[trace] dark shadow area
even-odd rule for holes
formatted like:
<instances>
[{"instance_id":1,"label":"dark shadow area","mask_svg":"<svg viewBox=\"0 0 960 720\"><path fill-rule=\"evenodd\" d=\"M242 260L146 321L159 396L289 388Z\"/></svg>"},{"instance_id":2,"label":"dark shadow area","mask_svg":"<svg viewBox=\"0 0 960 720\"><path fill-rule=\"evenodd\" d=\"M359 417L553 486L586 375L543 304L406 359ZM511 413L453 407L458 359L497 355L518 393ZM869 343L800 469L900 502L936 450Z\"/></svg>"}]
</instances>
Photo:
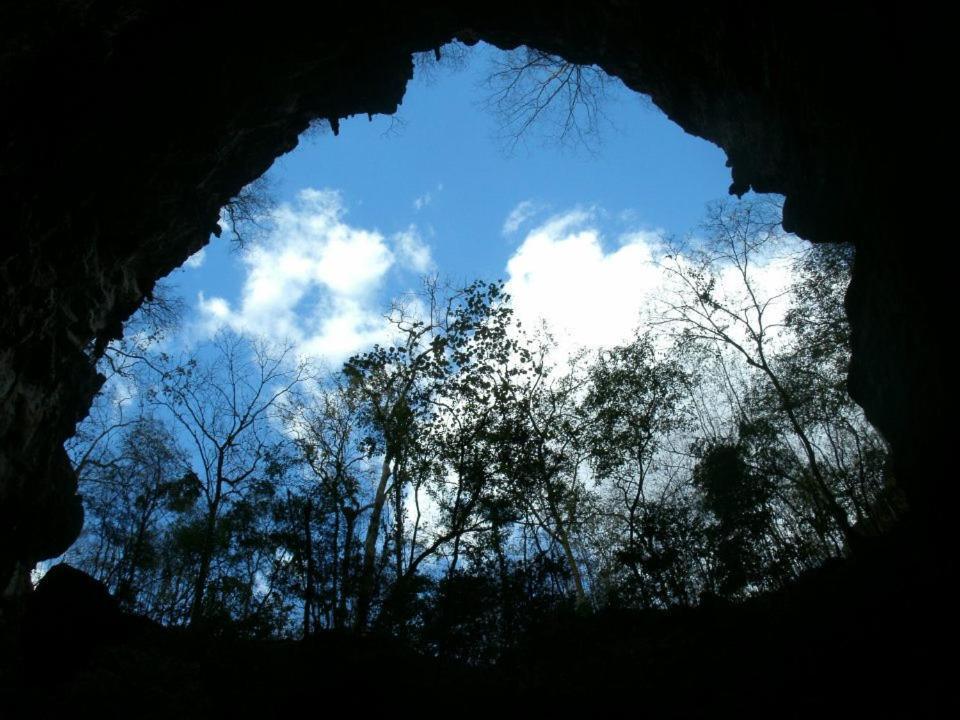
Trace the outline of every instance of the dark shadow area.
<instances>
[{"instance_id":1,"label":"dark shadow area","mask_svg":"<svg viewBox=\"0 0 960 720\"><path fill-rule=\"evenodd\" d=\"M918 81L943 73L937 18L917 11L890 13L866 4L825 11L757 6L646 9L622 3L513 4L508 11L479 3L306 9L282 1L260 10L172 3L50 1L0 10L0 196L9 238L0 251L0 586L0 714L45 716L94 709L100 716L276 716L361 698L358 708L565 702L621 703L653 717L728 714L773 716L935 714L945 695L947 666L940 658L955 634L948 579L954 576L951 425L948 278L928 189L918 182L948 144L932 123L938 101ZM501 564L489 577L457 571L457 561L424 607L415 542L404 556L402 523L396 522L396 560L388 554L389 517L380 515L416 447L396 439L414 415L409 397L361 417L372 430L366 458L383 466L376 501L363 511L346 491L332 514L358 545L341 554L355 565L346 602L310 612L315 598L300 586L305 640L264 640L272 606L239 629L210 597L220 537L237 538L242 519L272 499L261 482L236 506L237 526L217 525L223 495L253 473L201 475L164 457L155 495L130 504L173 511L205 501L209 518L181 536L198 568L192 589L176 590L166 627L138 615L136 573L124 569L104 584L68 566L54 567L31 593L28 569L70 548L84 525L75 464L64 448L105 379L97 369L128 318L154 294L155 282L207 243L221 212L315 121L395 111L414 68L411 57L453 40L531 47L579 66L597 66L655 102L679 126L724 148L733 171L732 193L771 192L784 195L783 227L805 239L856 248L845 305L851 354L847 387L884 441L876 494L841 494L818 462L797 412L803 383L787 389L761 356L749 363L770 378L769 407L779 407L808 462L803 475L811 507L810 545L785 568L757 537L779 537L763 508L771 492L754 471L770 454L750 453L752 438L767 431L762 423L740 424L735 442L698 445L693 480L712 524L702 534L716 563L689 587L632 586L633 601L585 602L595 579L581 577L551 484L539 485L554 522L539 521L564 568L517 576L524 601L510 604L508 564L496 546L487 549ZM519 416L503 413L497 453L458 473L463 482L491 467L510 466L526 479L549 475L541 446ZM379 348L350 359L344 376L352 387L370 388L419 349L420 336L406 349ZM473 510L497 531L515 509L489 497L474 508L458 492L450 517L457 547ZM616 555L622 567L667 578L670 561L625 542ZM437 347L473 347L470 321L491 308L467 301ZM272 386L295 377L261 353L260 378ZM249 605L256 573L245 588L220 583L217 597ZM439 350L422 354L433 378L449 378ZM314 517L315 505L291 503L286 520ZM693 285L700 309L714 307L710 288ZM181 369L160 374L171 389L191 374ZM395 582L389 589L374 580L395 562ZM454 380L488 390L480 371ZM498 604L497 629L484 629L491 603ZM609 396L623 397L623 377L613 374ZM365 537L350 519L370 510ZM237 446L236 432L217 445L223 453ZM263 475L281 471L282 457L275 455ZM533 485L514 489L512 498L530 498ZM151 443L134 436L130 446L144 453Z\"/></svg>"},{"instance_id":2,"label":"dark shadow area","mask_svg":"<svg viewBox=\"0 0 960 720\"><path fill-rule=\"evenodd\" d=\"M928 649L940 627L934 603L917 603L930 590L928 570L914 561L896 534L866 550L856 563L835 562L809 574L788 590L734 605L719 602L695 609L605 612L585 616L572 609L554 613L531 625L497 667L484 669L418 655L387 636L324 632L307 641L268 642L207 637L163 628L119 612L100 587L70 571L53 572L29 600L20 656L7 656L1 698L9 716L48 716L93 707L101 717L143 717L280 716L347 701L365 709L388 709L415 703L428 711L444 705L502 712L529 703L545 709L582 701L595 708L631 708L636 714L654 717L712 716L719 712L750 716L808 717L812 715L936 716L942 709L942 693L948 670Z\"/></svg>"}]
</instances>

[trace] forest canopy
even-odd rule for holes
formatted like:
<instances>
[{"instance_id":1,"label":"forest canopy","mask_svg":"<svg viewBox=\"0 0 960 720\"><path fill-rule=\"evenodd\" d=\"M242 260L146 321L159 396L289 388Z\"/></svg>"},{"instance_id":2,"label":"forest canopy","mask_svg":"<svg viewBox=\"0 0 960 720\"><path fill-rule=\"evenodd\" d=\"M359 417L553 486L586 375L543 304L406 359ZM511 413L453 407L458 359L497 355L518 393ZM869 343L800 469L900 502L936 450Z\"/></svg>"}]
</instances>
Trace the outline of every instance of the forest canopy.
<instances>
[{"instance_id":1,"label":"forest canopy","mask_svg":"<svg viewBox=\"0 0 960 720\"><path fill-rule=\"evenodd\" d=\"M278 344L224 329L206 344L176 355L164 350L175 309L149 306L123 340L106 349L101 366L109 382L68 448L79 477L87 514L83 535L64 559L104 582L127 608L164 624L253 637L308 636L327 629L390 632L426 652L475 664L494 663L527 627L559 609L583 612L692 606L712 598L734 601L783 586L832 557L851 552L859 536L881 532L902 508L889 468L887 447L845 391L849 333L842 308L853 250L841 245L802 245L782 231L779 205L763 198L711 204L699 236L664 252L660 259L669 282L627 343L562 355L548 332L520 325L501 282L480 281L457 287L429 277L418 295L399 300L387 311L394 341L362 351L332 372ZM773 261L790 268L788 286L772 290L758 279L757 268Z\"/></svg>"}]
</instances>

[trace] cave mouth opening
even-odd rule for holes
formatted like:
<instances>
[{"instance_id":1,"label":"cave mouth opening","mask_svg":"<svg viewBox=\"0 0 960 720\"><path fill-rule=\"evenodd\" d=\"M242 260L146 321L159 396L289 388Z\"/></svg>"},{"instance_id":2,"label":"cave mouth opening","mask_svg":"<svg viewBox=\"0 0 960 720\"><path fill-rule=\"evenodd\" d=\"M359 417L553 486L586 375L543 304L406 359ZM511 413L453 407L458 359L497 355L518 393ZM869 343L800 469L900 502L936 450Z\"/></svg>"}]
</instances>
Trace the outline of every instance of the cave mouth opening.
<instances>
[{"instance_id":1,"label":"cave mouth opening","mask_svg":"<svg viewBox=\"0 0 960 720\"><path fill-rule=\"evenodd\" d=\"M76 475L63 446L100 386L87 348L103 349L160 278L204 246L222 205L290 148L311 119L394 112L410 76L410 54L456 37L511 47L526 43L581 62L596 62L645 93L685 130L716 143L728 154L735 191L782 192L786 229L817 243L850 240L858 250L846 303L851 330L850 391L892 446L894 463L884 482L896 481L910 501L904 522L851 562L829 561L782 592L756 593L738 603L724 597L747 573L727 573L725 590L700 595L698 609L630 609L628 596L599 610L554 600L575 585L564 553L545 554L522 576L503 571L494 545L499 594L477 574L455 573L443 594L428 576L387 595L365 587L371 621L431 654L483 665L494 654L505 669L472 683L363 637L321 633L317 643L216 643L108 614L101 587L62 568L26 599L25 654L4 656L0 682L5 707L110 708L185 706L196 700L197 714L249 713L316 701L319 688L362 699L437 698L437 687L453 688L454 699L525 696L538 699L630 696L652 714L701 716L727 706L744 716L774 706L797 713L935 708L947 685L936 645L946 645L946 578L952 569L948 447L948 368L947 267L910 238L940 238L929 204L931 165L949 143L928 85L948 68L939 16L856 7L821 12L785 5L690 6L562 3L550 12L520 0L506 10L481 4L363 5L287 5L281 0L262 12L210 6L44 3L3 14L0 84L10 112L0 115L0 183L9 233L0 264L6 303L0 327L0 577L65 550L81 531ZM737 426L737 442L699 447L699 485L729 513L756 507L770 486L724 481L758 475L743 457L764 425ZM744 512L724 530L711 515L715 553L698 570L731 566L764 527L764 513ZM221 607L274 607L275 594L247 591L237 573L220 574L225 555L211 569ZM813 473L793 473L825 521L811 523L812 545L843 546L829 502ZM201 479L175 463L160 504L165 513L198 501ZM674 554L624 553L612 542L607 549L620 568L639 567L641 590L650 557L667 579ZM219 624L223 635L270 635L261 614L245 625ZM161 432L127 443L130 457L146 457L164 445ZM527 614L488 611L528 588L534 590ZM393 573L389 510L383 516L381 579ZM488 641L514 626L527 638L502 655ZM776 522L765 548L770 559L795 529ZM0 642L9 647L8 618L21 617L5 596L0 603ZM280 565L303 564L303 553L261 555ZM493 504L488 521L510 522L509 504ZM178 539L202 548L204 535L185 527ZM647 538L679 525L649 522ZM359 513L340 511L340 539L350 519ZM182 582L172 590L188 597L197 584ZM585 588L610 579L584 572ZM828 483L845 483L843 474L820 473ZM772 452L762 458L768 467L787 456ZM329 589L313 586L313 599L330 598ZM294 578L290 593L309 591Z\"/></svg>"},{"instance_id":2,"label":"cave mouth opening","mask_svg":"<svg viewBox=\"0 0 960 720\"><path fill-rule=\"evenodd\" d=\"M519 637L517 628L490 634L509 617L526 615L531 627L556 612L642 611L741 600L784 587L847 549L856 533L881 533L903 508L891 482L887 447L846 393L847 329L842 305L853 252L845 246L810 246L782 231L782 201L765 195L717 202L731 181L720 150L683 132L600 71L526 49L505 53L481 46L473 52L494 65L481 76L459 50L437 52L455 60L456 78L422 58L417 65L431 82L410 85L401 119L343 119L315 125L300 147L224 207L219 240L189 257L174 286L158 289L101 362L110 379L68 448L86 504L86 529L63 559L104 582L128 609L168 625L202 626L261 638L361 627L386 631L425 651L474 664L492 661ZM542 116L557 140L584 143L577 152L539 154L520 132ZM493 131L462 90L482 81L501 123ZM605 91L618 103L617 119L639 124L604 137Z\"/></svg>"}]
</instances>

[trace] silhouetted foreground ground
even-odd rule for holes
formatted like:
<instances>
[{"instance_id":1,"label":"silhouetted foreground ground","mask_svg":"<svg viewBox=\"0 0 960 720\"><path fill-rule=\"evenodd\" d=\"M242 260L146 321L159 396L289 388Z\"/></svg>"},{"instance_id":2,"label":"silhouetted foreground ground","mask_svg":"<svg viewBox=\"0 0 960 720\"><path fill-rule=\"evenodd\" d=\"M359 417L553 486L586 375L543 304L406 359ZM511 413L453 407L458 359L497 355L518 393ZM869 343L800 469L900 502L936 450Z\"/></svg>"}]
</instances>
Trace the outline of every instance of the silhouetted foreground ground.
<instances>
[{"instance_id":1,"label":"silhouetted foreground ground","mask_svg":"<svg viewBox=\"0 0 960 720\"><path fill-rule=\"evenodd\" d=\"M100 585L67 567L50 575L24 607L20 631L6 627L0 711L2 717L72 717L79 713L101 717L322 716L334 711L364 713L376 707L431 715L502 711L533 703L549 706L580 701L593 706L618 706L634 716L887 717L950 717L944 693L953 623L932 568L917 562L916 547L902 538L887 539L862 550L856 560L826 566L793 588L737 606L718 604L692 610L563 616L538 629L496 669L482 671L418 656L388 639L329 634L308 642L259 642L204 639L121 614Z\"/></svg>"}]
</instances>

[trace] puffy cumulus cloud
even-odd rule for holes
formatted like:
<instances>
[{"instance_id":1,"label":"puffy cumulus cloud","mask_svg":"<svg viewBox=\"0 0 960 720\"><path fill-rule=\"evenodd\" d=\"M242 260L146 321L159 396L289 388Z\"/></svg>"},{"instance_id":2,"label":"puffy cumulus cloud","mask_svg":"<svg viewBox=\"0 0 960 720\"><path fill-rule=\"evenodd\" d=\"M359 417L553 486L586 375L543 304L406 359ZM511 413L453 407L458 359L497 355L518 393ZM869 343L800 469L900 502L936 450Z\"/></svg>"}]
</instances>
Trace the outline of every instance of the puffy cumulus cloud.
<instances>
[{"instance_id":1,"label":"puffy cumulus cloud","mask_svg":"<svg viewBox=\"0 0 960 720\"><path fill-rule=\"evenodd\" d=\"M422 239L416 226L411 225L408 229L402 232L395 234L393 238L395 254L400 264L404 267L417 273L423 273L433 268L434 265L430 248Z\"/></svg>"},{"instance_id":2,"label":"puffy cumulus cloud","mask_svg":"<svg viewBox=\"0 0 960 720\"><path fill-rule=\"evenodd\" d=\"M316 331L301 343L301 352L307 356L341 360L376 343L388 343L392 334L381 313L356 299L341 297L333 297L331 304L318 314Z\"/></svg>"},{"instance_id":3,"label":"puffy cumulus cloud","mask_svg":"<svg viewBox=\"0 0 960 720\"><path fill-rule=\"evenodd\" d=\"M600 228L598 213L577 209L551 218L530 232L508 261L506 289L511 296L516 316L526 326L535 328L545 323L557 343L558 356L563 357L582 347L599 348L627 341L652 312L663 318L667 303L679 288L675 275L668 269L690 269L692 260L681 255L665 261L665 240L659 231L637 231L621 235L614 242L606 241ZM773 330L782 321L787 305L784 293L791 279L791 252L800 246L789 241L775 256L758 258L750 270L750 281L762 303L769 300L764 319ZM719 300L733 308L744 308L746 293L738 268L727 266L720 271L716 293ZM668 333L669 325L657 325L659 332Z\"/></svg>"},{"instance_id":4,"label":"puffy cumulus cloud","mask_svg":"<svg viewBox=\"0 0 960 720\"><path fill-rule=\"evenodd\" d=\"M512 298L516 315L526 326L537 326L544 320L562 349L572 350L576 346L599 347L627 340L640 321L641 311L664 278L654 258L661 243L658 234L638 232L622 238L619 247L606 250L599 230L589 222L595 217L589 211L575 210L552 218L529 234L507 263L507 290Z\"/></svg>"},{"instance_id":5,"label":"puffy cumulus cloud","mask_svg":"<svg viewBox=\"0 0 960 720\"><path fill-rule=\"evenodd\" d=\"M302 353L321 356L331 361L339 361L372 343L386 340L390 336L376 297L387 273L397 262L397 257L382 234L349 225L344 219L345 211L340 193L329 190L305 189L299 193L295 204L282 204L272 212L272 231L263 243L249 249L243 259L247 272L236 308L224 298L199 296L199 308L203 326L210 331L225 325L237 330L297 344ZM401 252L404 263L411 252L416 260L429 259L429 249L410 240Z\"/></svg>"},{"instance_id":6,"label":"puffy cumulus cloud","mask_svg":"<svg viewBox=\"0 0 960 720\"><path fill-rule=\"evenodd\" d=\"M505 220L502 227L502 235L507 236L512 235L518 231L522 225L528 221L539 212L541 208L531 200L523 200L514 207L508 215Z\"/></svg>"}]
</instances>

